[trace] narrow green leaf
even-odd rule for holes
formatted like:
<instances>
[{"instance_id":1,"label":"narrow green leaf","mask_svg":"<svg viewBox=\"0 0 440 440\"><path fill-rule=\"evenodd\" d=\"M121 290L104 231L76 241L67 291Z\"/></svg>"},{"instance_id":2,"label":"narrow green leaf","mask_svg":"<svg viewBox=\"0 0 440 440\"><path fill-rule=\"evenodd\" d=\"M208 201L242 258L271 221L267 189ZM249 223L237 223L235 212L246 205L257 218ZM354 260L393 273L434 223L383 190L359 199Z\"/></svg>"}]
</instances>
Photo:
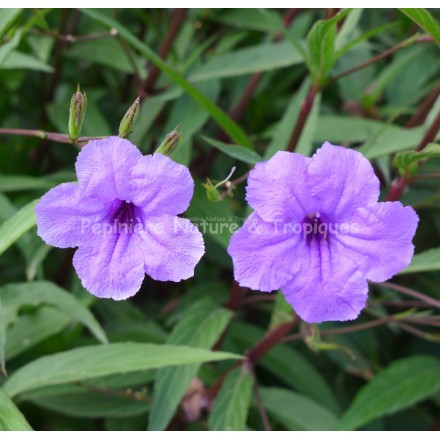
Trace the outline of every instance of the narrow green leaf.
<instances>
[{"instance_id":1,"label":"narrow green leaf","mask_svg":"<svg viewBox=\"0 0 440 440\"><path fill-rule=\"evenodd\" d=\"M236 145L227 144L204 136L201 136L203 140L207 142L210 145L218 149L229 156L240 161L252 164L258 163L264 159L261 156L248 148L242 146Z\"/></svg>"},{"instance_id":2,"label":"narrow green leaf","mask_svg":"<svg viewBox=\"0 0 440 440\"><path fill-rule=\"evenodd\" d=\"M367 385L362 388L347 411L343 416L340 422L339 429L344 430L354 430L379 417L397 412L432 396L440 391L440 363L437 358L428 356L415 356L398 360L378 373Z\"/></svg>"},{"instance_id":3,"label":"narrow green leaf","mask_svg":"<svg viewBox=\"0 0 440 440\"><path fill-rule=\"evenodd\" d=\"M413 175L417 172L419 163L422 159L424 161L432 158L436 158L440 157L440 144L429 144L421 151L414 151L404 152L398 153L395 157L393 162L393 166L397 168L400 174L403 175L407 172L411 175Z\"/></svg>"},{"instance_id":4,"label":"narrow green leaf","mask_svg":"<svg viewBox=\"0 0 440 440\"><path fill-rule=\"evenodd\" d=\"M0 226L0 255L13 244L26 232L36 224L34 209L39 200L34 200L21 209L12 217Z\"/></svg>"},{"instance_id":5,"label":"narrow green leaf","mask_svg":"<svg viewBox=\"0 0 440 440\"><path fill-rule=\"evenodd\" d=\"M208 299L202 299L196 303L184 313L179 322L174 328L167 341L171 345L182 345L199 348L210 349L221 335L232 316L231 311L219 307ZM197 374L201 364L193 364L182 366L164 368L158 371L155 384L155 396L152 407L149 425L149 430L156 431L165 429L190 385L191 381Z\"/></svg>"},{"instance_id":6,"label":"narrow green leaf","mask_svg":"<svg viewBox=\"0 0 440 440\"><path fill-rule=\"evenodd\" d=\"M260 392L263 404L269 413L281 424L288 430L297 431L330 431L336 429L338 422L335 416L324 407L318 404L307 397L282 388L261 388Z\"/></svg>"},{"instance_id":7,"label":"narrow green leaf","mask_svg":"<svg viewBox=\"0 0 440 440\"><path fill-rule=\"evenodd\" d=\"M400 11L407 16L420 27L432 36L435 42L440 46L440 23L436 19L427 9L419 8L400 8Z\"/></svg>"},{"instance_id":8,"label":"narrow green leaf","mask_svg":"<svg viewBox=\"0 0 440 440\"><path fill-rule=\"evenodd\" d=\"M292 307L286 300L282 292L278 291L276 295L276 299L272 311L271 318L269 326L269 330L277 327L280 325L291 322L294 320Z\"/></svg>"},{"instance_id":9,"label":"narrow green leaf","mask_svg":"<svg viewBox=\"0 0 440 440\"><path fill-rule=\"evenodd\" d=\"M303 63L303 59L301 53L288 42L270 43L249 47L212 56L207 63L198 68L198 69L188 77L191 82L195 82L208 79L219 78L226 78L273 70Z\"/></svg>"},{"instance_id":10,"label":"narrow green leaf","mask_svg":"<svg viewBox=\"0 0 440 440\"><path fill-rule=\"evenodd\" d=\"M318 85L322 85L326 80L330 71L331 70L336 59L335 54L335 46L337 31L337 23L348 14L349 10L346 9L329 19L317 21L310 31L307 37L307 42L309 53L309 61L311 68L311 74L317 84Z\"/></svg>"},{"instance_id":11,"label":"narrow green leaf","mask_svg":"<svg viewBox=\"0 0 440 440\"><path fill-rule=\"evenodd\" d=\"M440 270L440 248L434 248L420 253L414 256L410 265L399 273L402 274L407 274L411 273L424 272L435 271Z\"/></svg>"},{"instance_id":12,"label":"narrow green leaf","mask_svg":"<svg viewBox=\"0 0 440 440\"><path fill-rule=\"evenodd\" d=\"M185 90L191 97L208 111L212 117L220 126L237 144L252 148L252 143L244 132L230 117L185 79L185 77L171 67L154 52L140 40L136 37L125 27L115 20L98 10L92 9L80 9L87 15L110 28L115 28L118 32L119 36L137 50L144 56L156 65L171 78L174 82Z\"/></svg>"},{"instance_id":13,"label":"narrow green leaf","mask_svg":"<svg viewBox=\"0 0 440 440\"><path fill-rule=\"evenodd\" d=\"M242 358L236 354L220 352L215 352L184 346L160 345L130 342L77 348L57 354L42 357L26 365L11 375L4 385L4 389L9 396L13 397L23 392L51 385L66 383L113 374L197 363Z\"/></svg>"},{"instance_id":14,"label":"narrow green leaf","mask_svg":"<svg viewBox=\"0 0 440 440\"><path fill-rule=\"evenodd\" d=\"M5 192L43 189L47 190L51 188L56 185L56 182L51 181L47 179L28 176L18 175L0 175L0 191Z\"/></svg>"},{"instance_id":15,"label":"narrow green leaf","mask_svg":"<svg viewBox=\"0 0 440 440\"><path fill-rule=\"evenodd\" d=\"M250 404L253 382L253 377L245 364L229 373L216 398L208 422L210 431L244 431L246 426L246 421Z\"/></svg>"},{"instance_id":16,"label":"narrow green leaf","mask_svg":"<svg viewBox=\"0 0 440 440\"><path fill-rule=\"evenodd\" d=\"M0 20L0 40L6 32L7 32L9 27L23 11L23 9L15 8L3 8L1 9Z\"/></svg>"},{"instance_id":17,"label":"narrow green leaf","mask_svg":"<svg viewBox=\"0 0 440 440\"><path fill-rule=\"evenodd\" d=\"M10 41L9 41L0 47L0 69L1 71L3 65L13 50L17 47L20 42L23 33L23 29L18 29L14 34Z\"/></svg>"},{"instance_id":18,"label":"narrow green leaf","mask_svg":"<svg viewBox=\"0 0 440 440\"><path fill-rule=\"evenodd\" d=\"M32 431L32 429L26 420L23 415L4 391L0 387L0 431Z\"/></svg>"},{"instance_id":19,"label":"narrow green leaf","mask_svg":"<svg viewBox=\"0 0 440 440\"><path fill-rule=\"evenodd\" d=\"M25 305L31 305L35 307L44 304L50 305L59 309L69 316L84 324L100 342L107 343L107 339L104 331L99 323L86 306L81 303L78 299L68 292L52 283L45 281L36 281L38 282L10 284L0 289L0 297L2 300L5 311L6 322L9 323L16 320L19 309Z\"/></svg>"},{"instance_id":20,"label":"narrow green leaf","mask_svg":"<svg viewBox=\"0 0 440 440\"><path fill-rule=\"evenodd\" d=\"M49 73L54 73L54 68L48 64L31 55L16 51L12 51L3 64L2 69L19 69L39 71Z\"/></svg>"}]
</instances>

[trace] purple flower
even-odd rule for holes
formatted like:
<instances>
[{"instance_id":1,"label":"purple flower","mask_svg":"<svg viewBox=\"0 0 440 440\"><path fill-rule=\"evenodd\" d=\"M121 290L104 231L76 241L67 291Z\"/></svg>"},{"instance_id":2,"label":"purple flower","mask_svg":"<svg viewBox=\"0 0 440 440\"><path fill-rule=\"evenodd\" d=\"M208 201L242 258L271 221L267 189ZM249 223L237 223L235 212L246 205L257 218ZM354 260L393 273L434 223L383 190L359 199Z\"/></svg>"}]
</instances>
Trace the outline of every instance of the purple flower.
<instances>
[{"instance_id":1,"label":"purple flower","mask_svg":"<svg viewBox=\"0 0 440 440\"><path fill-rule=\"evenodd\" d=\"M194 183L187 167L173 162L169 157L159 154L143 156L139 150L127 140L115 136L103 140L89 142L79 154L76 163L77 183L65 183L54 188L44 195L35 209L39 236L47 243L60 248L79 247L73 258L73 264L84 287L98 297L122 300L133 295L140 289L145 273L157 281L179 281L193 276L195 267L204 252L203 236L190 221L176 216L188 208L193 193Z\"/></svg>"},{"instance_id":2,"label":"purple flower","mask_svg":"<svg viewBox=\"0 0 440 440\"><path fill-rule=\"evenodd\" d=\"M410 263L413 253L412 239L419 219L412 207L405 207L399 202L378 203L379 182L369 161L358 152L325 142L311 159L295 153L279 152L268 161L257 164L248 177L247 201L255 211L232 237L228 250L233 259L235 279L243 286L262 291L281 289L287 299L301 318L308 322L339 321L355 319L366 304L368 290L367 279L376 282L385 281L403 269Z\"/></svg>"}]
</instances>

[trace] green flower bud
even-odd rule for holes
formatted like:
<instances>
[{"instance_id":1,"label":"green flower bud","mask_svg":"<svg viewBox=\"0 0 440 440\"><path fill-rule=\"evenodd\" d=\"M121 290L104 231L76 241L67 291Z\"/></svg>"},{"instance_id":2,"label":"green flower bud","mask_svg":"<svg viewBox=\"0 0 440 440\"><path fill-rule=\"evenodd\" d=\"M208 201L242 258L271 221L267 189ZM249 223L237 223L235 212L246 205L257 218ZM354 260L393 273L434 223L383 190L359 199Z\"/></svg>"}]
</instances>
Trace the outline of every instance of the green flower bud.
<instances>
[{"instance_id":1,"label":"green flower bud","mask_svg":"<svg viewBox=\"0 0 440 440\"><path fill-rule=\"evenodd\" d=\"M87 98L85 92L83 95L80 91L80 87L78 83L77 91L71 98L69 118L68 131L69 137L72 142L76 142L80 135L85 114L87 106Z\"/></svg>"},{"instance_id":2,"label":"green flower bud","mask_svg":"<svg viewBox=\"0 0 440 440\"><path fill-rule=\"evenodd\" d=\"M161 145L156 149L155 154L158 153L168 156L170 156L173 151L177 148L181 140L183 133L179 124L174 130L167 135Z\"/></svg>"},{"instance_id":3,"label":"green flower bud","mask_svg":"<svg viewBox=\"0 0 440 440\"><path fill-rule=\"evenodd\" d=\"M140 97L138 97L131 106L125 114L121 121L119 128L119 137L124 138L130 134L138 117L140 109Z\"/></svg>"}]
</instances>

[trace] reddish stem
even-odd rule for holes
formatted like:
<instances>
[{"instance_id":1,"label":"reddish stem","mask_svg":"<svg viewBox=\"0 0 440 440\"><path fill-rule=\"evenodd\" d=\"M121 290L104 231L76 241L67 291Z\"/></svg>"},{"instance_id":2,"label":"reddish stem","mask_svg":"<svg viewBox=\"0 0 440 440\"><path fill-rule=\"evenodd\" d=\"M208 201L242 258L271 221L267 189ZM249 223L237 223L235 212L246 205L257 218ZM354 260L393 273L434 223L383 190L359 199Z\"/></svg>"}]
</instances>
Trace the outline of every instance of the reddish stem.
<instances>
[{"instance_id":1,"label":"reddish stem","mask_svg":"<svg viewBox=\"0 0 440 440\"><path fill-rule=\"evenodd\" d=\"M173 12L171 18L169 27L166 35L160 46L158 54L162 59L166 59L166 58L171 50L174 42L186 17L187 9L180 8L176 8ZM156 65L152 65L147 79L144 85L141 95L147 95L151 94L154 89L157 80L160 74L160 69Z\"/></svg>"}]
</instances>

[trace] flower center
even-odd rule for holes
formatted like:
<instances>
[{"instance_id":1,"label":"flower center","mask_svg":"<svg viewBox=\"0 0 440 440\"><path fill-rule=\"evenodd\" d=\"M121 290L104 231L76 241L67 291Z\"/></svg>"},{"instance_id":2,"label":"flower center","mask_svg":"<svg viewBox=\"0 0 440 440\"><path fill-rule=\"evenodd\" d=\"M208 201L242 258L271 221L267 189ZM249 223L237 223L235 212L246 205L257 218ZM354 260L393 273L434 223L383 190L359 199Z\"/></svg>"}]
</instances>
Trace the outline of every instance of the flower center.
<instances>
[{"instance_id":1,"label":"flower center","mask_svg":"<svg viewBox=\"0 0 440 440\"><path fill-rule=\"evenodd\" d=\"M122 225L130 226L137 224L140 220L140 216L137 212L138 208L133 204L129 201L120 201L116 209L113 214L112 218L113 222Z\"/></svg>"},{"instance_id":2,"label":"flower center","mask_svg":"<svg viewBox=\"0 0 440 440\"><path fill-rule=\"evenodd\" d=\"M324 222L319 212L311 213L306 215L303 220L303 236L306 240L308 244L313 241L317 241L319 242L326 239L328 234L327 223Z\"/></svg>"}]
</instances>

